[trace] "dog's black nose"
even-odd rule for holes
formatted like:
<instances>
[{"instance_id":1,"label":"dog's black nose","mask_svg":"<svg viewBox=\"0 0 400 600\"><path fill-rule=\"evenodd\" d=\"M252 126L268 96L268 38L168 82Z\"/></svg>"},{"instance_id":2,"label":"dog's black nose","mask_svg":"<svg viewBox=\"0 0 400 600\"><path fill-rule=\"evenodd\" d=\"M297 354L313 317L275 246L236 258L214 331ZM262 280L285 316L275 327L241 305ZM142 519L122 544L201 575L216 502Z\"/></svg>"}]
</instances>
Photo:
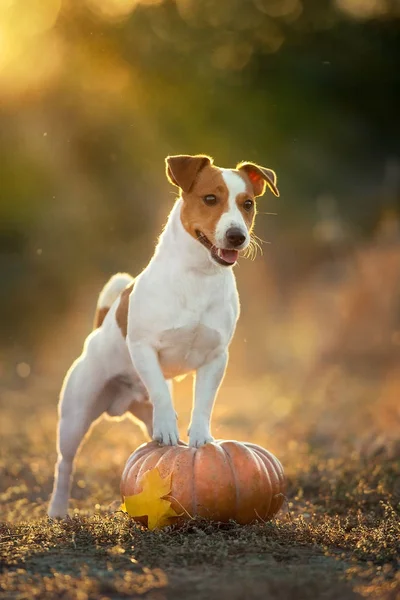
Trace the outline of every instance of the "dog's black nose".
<instances>
[{"instance_id":1,"label":"dog's black nose","mask_svg":"<svg viewBox=\"0 0 400 600\"><path fill-rule=\"evenodd\" d=\"M238 247L243 244L243 243L246 239L246 237L242 230L236 227L231 227L233 228L228 229L226 233L226 238L229 244L234 247Z\"/></svg>"}]
</instances>

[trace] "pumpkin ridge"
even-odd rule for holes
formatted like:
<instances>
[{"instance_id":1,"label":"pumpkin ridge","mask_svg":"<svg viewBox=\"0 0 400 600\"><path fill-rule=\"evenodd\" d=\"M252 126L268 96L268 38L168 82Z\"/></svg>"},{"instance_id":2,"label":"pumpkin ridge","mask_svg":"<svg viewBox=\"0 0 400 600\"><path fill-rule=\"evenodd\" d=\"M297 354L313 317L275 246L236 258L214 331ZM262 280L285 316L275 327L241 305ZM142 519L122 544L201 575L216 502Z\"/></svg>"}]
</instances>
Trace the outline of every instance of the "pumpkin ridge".
<instances>
[{"instance_id":1,"label":"pumpkin ridge","mask_svg":"<svg viewBox=\"0 0 400 600\"><path fill-rule=\"evenodd\" d=\"M155 450L151 452L146 455L139 457L138 462L141 463L136 477L135 492L136 493L138 493L137 488L136 486L141 483L141 480L146 471L151 469L155 467L157 465L159 458L156 463L156 464L148 468L146 463L151 463L154 458L153 453L160 449L155 449Z\"/></svg>"},{"instance_id":2,"label":"pumpkin ridge","mask_svg":"<svg viewBox=\"0 0 400 600\"><path fill-rule=\"evenodd\" d=\"M281 486L285 483L285 479L282 464L276 456L266 449L260 447L259 449L259 453L264 455L268 457L269 462L273 464L276 474Z\"/></svg>"},{"instance_id":3,"label":"pumpkin ridge","mask_svg":"<svg viewBox=\"0 0 400 600\"><path fill-rule=\"evenodd\" d=\"M195 465L198 452L197 448L195 451L193 454L192 475L193 473L192 492L192 514L195 515L197 511L197 499L196 486L195 469Z\"/></svg>"},{"instance_id":4,"label":"pumpkin ridge","mask_svg":"<svg viewBox=\"0 0 400 600\"><path fill-rule=\"evenodd\" d=\"M262 473L263 473L270 488L272 491L272 484L270 476L267 468L265 464L260 455L255 448L251 449L258 463L261 468ZM266 512L264 516L259 515L261 519L265 519L269 517L273 501L273 494L269 494L270 496L270 501Z\"/></svg>"},{"instance_id":5,"label":"pumpkin ridge","mask_svg":"<svg viewBox=\"0 0 400 600\"><path fill-rule=\"evenodd\" d=\"M132 460L130 466L127 476L127 479L130 479L132 473L137 469L136 477L134 479L134 485L131 494L138 493L137 489L139 485L140 479L139 474L141 473L143 466L144 462L145 462L149 455L144 453L139 459Z\"/></svg>"},{"instance_id":6,"label":"pumpkin ridge","mask_svg":"<svg viewBox=\"0 0 400 600\"><path fill-rule=\"evenodd\" d=\"M238 507L238 489L237 480L230 455L228 451L224 446L222 442L220 446L221 447L225 454L227 458L227 462L231 471L234 485L235 493L235 516L236 518Z\"/></svg>"},{"instance_id":7,"label":"pumpkin ridge","mask_svg":"<svg viewBox=\"0 0 400 600\"><path fill-rule=\"evenodd\" d=\"M128 478L129 474L134 467L149 453L149 446L148 448L149 443L143 443L129 456L125 465L122 475L122 480L126 480Z\"/></svg>"},{"instance_id":8,"label":"pumpkin ridge","mask_svg":"<svg viewBox=\"0 0 400 600\"><path fill-rule=\"evenodd\" d=\"M282 464L281 463L274 455L271 455L271 460L273 460L279 479L280 483L282 487L285 487L285 478Z\"/></svg>"},{"instance_id":9,"label":"pumpkin ridge","mask_svg":"<svg viewBox=\"0 0 400 600\"><path fill-rule=\"evenodd\" d=\"M270 452L263 450L257 453L266 459L273 474L276 479L275 484L270 476L272 497L270 507L270 511L272 510L273 514L277 512L283 503L277 495L283 492L284 482L281 477L278 469L274 459L275 458ZM255 448L254 450L256 453L257 451Z\"/></svg>"},{"instance_id":10,"label":"pumpkin ridge","mask_svg":"<svg viewBox=\"0 0 400 600\"><path fill-rule=\"evenodd\" d=\"M132 457L134 456L136 461L148 454L150 450L149 445L151 442L149 443L144 443L139 446L138 446L131 456Z\"/></svg>"},{"instance_id":11,"label":"pumpkin ridge","mask_svg":"<svg viewBox=\"0 0 400 600\"><path fill-rule=\"evenodd\" d=\"M155 466L158 470L160 473L160 463L163 459L169 457L167 456L171 454L171 451L175 451L174 452L173 460L169 459L168 463L168 471L171 476L171 489L169 493L168 493L166 497L171 494L172 487L173 483L173 474L175 466L176 461L178 457L179 450L179 446L171 446L165 453L161 455Z\"/></svg>"},{"instance_id":12,"label":"pumpkin ridge","mask_svg":"<svg viewBox=\"0 0 400 600\"><path fill-rule=\"evenodd\" d=\"M279 487L283 487L285 482L283 472L283 468L280 462L273 454L266 450L265 451L266 453L270 462L273 466L274 471L276 474L277 479L279 483Z\"/></svg>"},{"instance_id":13,"label":"pumpkin ridge","mask_svg":"<svg viewBox=\"0 0 400 600\"><path fill-rule=\"evenodd\" d=\"M167 448L166 451L161 454L153 468L157 468L160 473L160 471L159 466L161 461L165 458L167 458L169 454L177 448L176 446L171 446ZM168 470L172 473L172 469Z\"/></svg>"},{"instance_id":14,"label":"pumpkin ridge","mask_svg":"<svg viewBox=\"0 0 400 600\"><path fill-rule=\"evenodd\" d=\"M270 462L272 467L276 474L278 482L278 488L279 488L273 496L273 504L274 512L277 512L281 507L285 498L277 494L283 494L285 488L283 479L282 474L283 473L282 466L278 462L273 455L270 455ZM279 469L278 467L282 467Z\"/></svg>"},{"instance_id":15,"label":"pumpkin ridge","mask_svg":"<svg viewBox=\"0 0 400 600\"><path fill-rule=\"evenodd\" d=\"M284 487L286 481L282 464L276 456L266 449L255 444L249 443L247 446L257 451L260 456L264 458L267 458L269 463L273 464L274 470L280 485L280 487Z\"/></svg>"}]
</instances>

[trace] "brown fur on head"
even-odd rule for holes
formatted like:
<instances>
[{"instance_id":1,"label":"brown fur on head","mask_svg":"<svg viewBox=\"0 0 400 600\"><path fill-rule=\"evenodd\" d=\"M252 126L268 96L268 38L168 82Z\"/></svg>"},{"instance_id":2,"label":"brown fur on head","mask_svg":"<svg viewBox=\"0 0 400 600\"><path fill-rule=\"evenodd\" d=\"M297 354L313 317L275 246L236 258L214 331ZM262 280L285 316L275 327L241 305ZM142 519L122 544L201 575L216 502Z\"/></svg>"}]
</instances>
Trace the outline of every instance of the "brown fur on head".
<instances>
[{"instance_id":1,"label":"brown fur on head","mask_svg":"<svg viewBox=\"0 0 400 600\"><path fill-rule=\"evenodd\" d=\"M198 232L204 235L213 247L225 249L236 247L228 242L224 243L220 230L226 220L228 231L230 215L232 215L232 226L245 226L247 238L253 227L256 211L255 198L264 194L267 185L276 196L280 195L276 186L276 176L273 170L248 162L239 163L235 169L221 169L213 164L213 159L205 155L179 155L166 157L166 171L169 181L180 188L183 201L181 213L181 220L184 227L191 236L197 239L202 239ZM241 218L237 217L240 212Z\"/></svg>"},{"instance_id":2,"label":"brown fur on head","mask_svg":"<svg viewBox=\"0 0 400 600\"><path fill-rule=\"evenodd\" d=\"M200 171L207 165L212 164L213 160L211 157L204 155L196 155L192 156L188 155L177 155L175 156L168 156L166 159L166 171L168 180L173 184L179 187L185 192L189 192L191 189Z\"/></svg>"},{"instance_id":3,"label":"brown fur on head","mask_svg":"<svg viewBox=\"0 0 400 600\"><path fill-rule=\"evenodd\" d=\"M250 162L242 162L237 165L236 169L247 176L251 183L255 196L262 196L265 192L267 184L275 196L279 197L279 192L277 186L277 177L275 172L271 169L265 168Z\"/></svg>"}]
</instances>

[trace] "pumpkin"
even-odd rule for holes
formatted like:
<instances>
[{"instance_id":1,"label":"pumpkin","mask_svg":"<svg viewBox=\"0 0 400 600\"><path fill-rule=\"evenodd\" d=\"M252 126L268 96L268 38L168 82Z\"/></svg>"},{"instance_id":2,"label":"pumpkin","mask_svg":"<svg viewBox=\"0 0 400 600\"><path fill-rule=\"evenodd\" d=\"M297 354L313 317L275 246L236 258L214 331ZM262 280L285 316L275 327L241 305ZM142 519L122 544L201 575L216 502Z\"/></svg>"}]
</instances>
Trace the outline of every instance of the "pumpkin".
<instances>
[{"instance_id":1,"label":"pumpkin","mask_svg":"<svg viewBox=\"0 0 400 600\"><path fill-rule=\"evenodd\" d=\"M123 499L139 494L143 491L143 478L145 474L156 469L163 480L170 477L170 492L163 497L171 502L171 507L180 517L175 521L180 521L197 516L220 522L227 522L232 519L241 524L246 524L259 520L271 519L280 509L284 500L285 482L282 466L278 459L265 449L255 444L221 440L209 443L199 448L192 448L181 442L176 446L162 446L155 442L143 444L129 458L124 469L121 482L121 494ZM147 526L147 516L137 515L136 520Z\"/></svg>"}]
</instances>

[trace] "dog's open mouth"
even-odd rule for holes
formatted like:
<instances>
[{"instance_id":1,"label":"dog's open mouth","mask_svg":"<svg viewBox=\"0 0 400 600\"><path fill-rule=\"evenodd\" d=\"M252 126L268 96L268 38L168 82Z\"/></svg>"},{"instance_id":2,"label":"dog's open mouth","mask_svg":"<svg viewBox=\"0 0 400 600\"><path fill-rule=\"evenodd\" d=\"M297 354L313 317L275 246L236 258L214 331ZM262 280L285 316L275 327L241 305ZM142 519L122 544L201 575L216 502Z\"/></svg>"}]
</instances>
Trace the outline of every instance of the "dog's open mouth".
<instances>
[{"instance_id":1,"label":"dog's open mouth","mask_svg":"<svg viewBox=\"0 0 400 600\"><path fill-rule=\"evenodd\" d=\"M239 255L239 251L234 249L228 249L218 248L212 244L210 240L201 232L198 230L195 231L198 241L210 251L211 256L215 262L223 266L231 266L235 264L237 260Z\"/></svg>"}]
</instances>

